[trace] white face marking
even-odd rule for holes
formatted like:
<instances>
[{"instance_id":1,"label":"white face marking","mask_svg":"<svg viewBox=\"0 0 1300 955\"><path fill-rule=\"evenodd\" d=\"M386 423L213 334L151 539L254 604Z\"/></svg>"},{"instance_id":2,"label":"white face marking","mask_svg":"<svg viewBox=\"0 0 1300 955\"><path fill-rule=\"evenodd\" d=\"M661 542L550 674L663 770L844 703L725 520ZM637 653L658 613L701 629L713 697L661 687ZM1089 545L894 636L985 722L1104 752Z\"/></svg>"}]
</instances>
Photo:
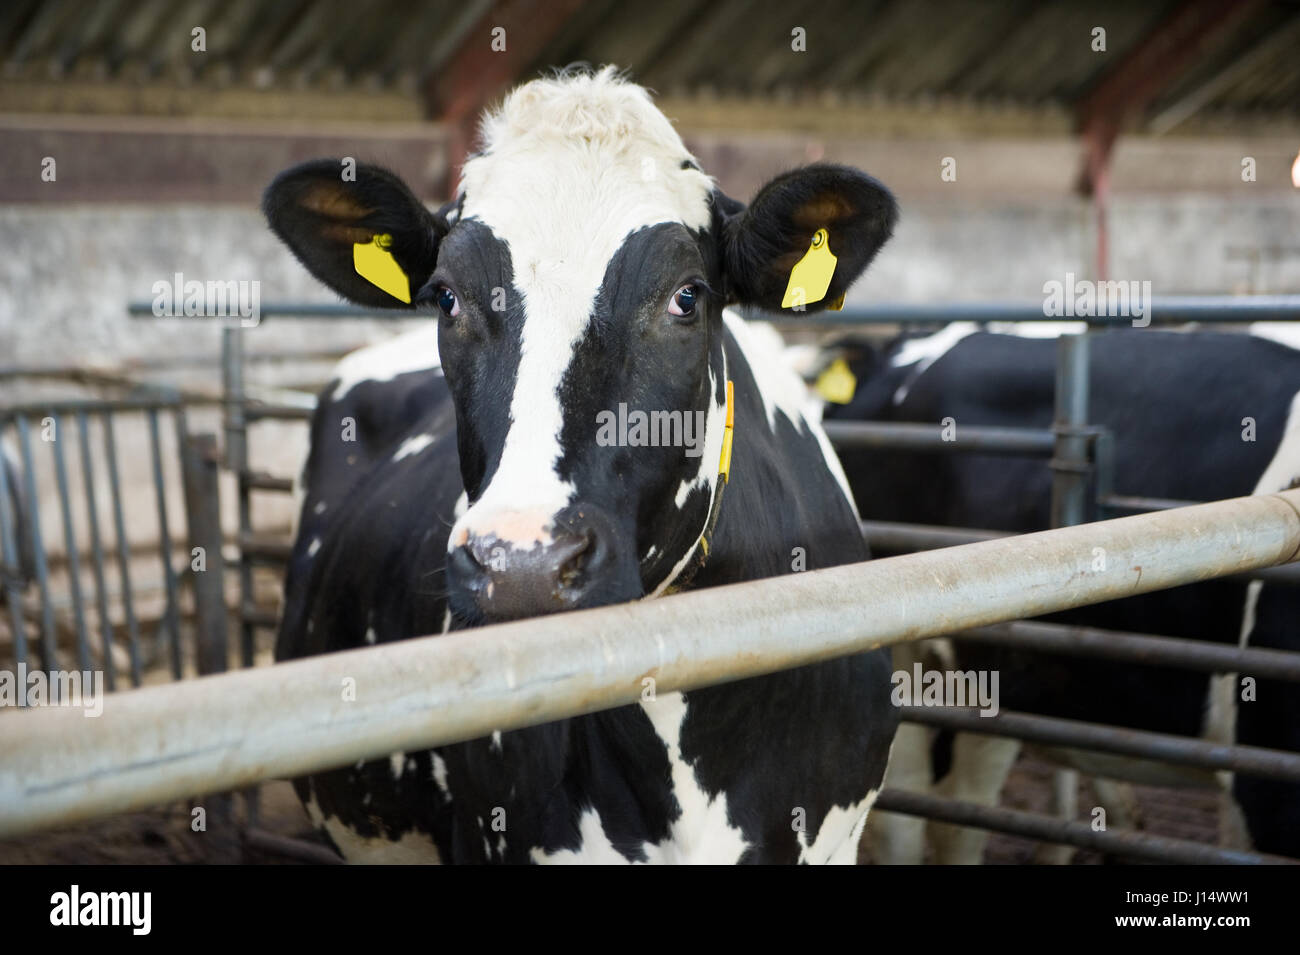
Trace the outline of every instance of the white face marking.
<instances>
[{"instance_id":1,"label":"white face marking","mask_svg":"<svg viewBox=\"0 0 1300 955\"><path fill-rule=\"evenodd\" d=\"M484 152L466 163L463 174L464 218L481 221L510 248L515 287L522 298L525 317L508 431L497 470L490 484L454 530L495 537L521 547L550 543L545 526L516 529L518 536L506 537L494 527L503 512L541 513L551 517L571 503L576 489L556 474L563 417L558 391L575 349L585 332L607 265L631 232L662 222L679 222L698 230L709 225L712 179L697 170L679 168L689 155L676 132L642 88L618 81L610 69L591 76L533 81L517 89L483 125Z\"/></svg>"},{"instance_id":2,"label":"white face marking","mask_svg":"<svg viewBox=\"0 0 1300 955\"><path fill-rule=\"evenodd\" d=\"M399 447L392 458L392 462L397 462L407 457L420 453L434 443L434 436L430 434L419 434L406 439Z\"/></svg>"},{"instance_id":3,"label":"white face marking","mask_svg":"<svg viewBox=\"0 0 1300 955\"><path fill-rule=\"evenodd\" d=\"M430 320L417 328L386 341L359 349L345 356L336 366L332 377L339 379L331 396L332 401L338 402L355 386L366 381L390 381L401 374L440 367L437 337L438 333L437 321Z\"/></svg>"}]
</instances>

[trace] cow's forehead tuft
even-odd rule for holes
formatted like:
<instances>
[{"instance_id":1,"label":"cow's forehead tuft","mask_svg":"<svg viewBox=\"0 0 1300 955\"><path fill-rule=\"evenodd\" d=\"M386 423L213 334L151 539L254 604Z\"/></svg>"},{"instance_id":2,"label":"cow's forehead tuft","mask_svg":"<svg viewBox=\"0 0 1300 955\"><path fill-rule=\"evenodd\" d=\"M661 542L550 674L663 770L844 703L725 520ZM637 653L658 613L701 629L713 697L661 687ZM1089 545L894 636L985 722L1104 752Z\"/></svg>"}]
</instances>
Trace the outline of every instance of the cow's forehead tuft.
<instances>
[{"instance_id":1,"label":"cow's forehead tuft","mask_svg":"<svg viewBox=\"0 0 1300 955\"><path fill-rule=\"evenodd\" d=\"M595 73L568 73L527 83L509 95L499 109L486 116L481 126L482 150L467 161L462 174L463 217L475 216L486 221L503 218L485 205L528 205L537 228L550 228L557 219L588 224L593 231L622 233L662 221L679 221L695 229L704 229L710 221L711 178L699 170L674 127L657 108L644 88L622 80L611 67Z\"/></svg>"}]
</instances>

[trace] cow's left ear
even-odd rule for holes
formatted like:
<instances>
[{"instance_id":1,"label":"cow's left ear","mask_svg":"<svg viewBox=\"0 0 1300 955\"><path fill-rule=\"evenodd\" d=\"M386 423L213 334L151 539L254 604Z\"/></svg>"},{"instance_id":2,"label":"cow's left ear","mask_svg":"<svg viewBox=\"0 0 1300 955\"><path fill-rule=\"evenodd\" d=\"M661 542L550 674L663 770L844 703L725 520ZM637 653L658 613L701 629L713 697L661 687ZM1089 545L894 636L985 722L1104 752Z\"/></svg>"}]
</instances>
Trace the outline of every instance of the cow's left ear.
<instances>
[{"instance_id":1,"label":"cow's left ear","mask_svg":"<svg viewBox=\"0 0 1300 955\"><path fill-rule=\"evenodd\" d=\"M266 188L262 207L272 230L319 280L353 303L382 308L412 308L415 295L436 266L438 244L450 229L444 216L429 211L396 174L377 166L358 163L345 180L345 162L336 158L310 161L284 171Z\"/></svg>"},{"instance_id":2,"label":"cow's left ear","mask_svg":"<svg viewBox=\"0 0 1300 955\"><path fill-rule=\"evenodd\" d=\"M763 187L747 209L718 195L714 205L721 221L721 256L730 291L740 303L774 311L802 303L808 310L819 310L839 300L892 234L899 213L893 195L875 179L849 166L820 163L782 174ZM797 264L800 273L791 281Z\"/></svg>"}]
</instances>

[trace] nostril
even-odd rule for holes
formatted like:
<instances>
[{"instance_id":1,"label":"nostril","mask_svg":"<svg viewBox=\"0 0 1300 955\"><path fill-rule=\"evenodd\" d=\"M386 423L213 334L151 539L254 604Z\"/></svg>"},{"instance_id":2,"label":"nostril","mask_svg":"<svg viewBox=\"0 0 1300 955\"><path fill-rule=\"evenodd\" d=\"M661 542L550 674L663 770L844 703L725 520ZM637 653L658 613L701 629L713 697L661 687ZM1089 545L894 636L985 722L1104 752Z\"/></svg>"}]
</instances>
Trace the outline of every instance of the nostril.
<instances>
[{"instance_id":1,"label":"nostril","mask_svg":"<svg viewBox=\"0 0 1300 955\"><path fill-rule=\"evenodd\" d=\"M564 549L559 560L558 581L565 588L575 589L581 585L584 571L593 541L591 533L584 530L572 537L563 545Z\"/></svg>"},{"instance_id":2,"label":"nostril","mask_svg":"<svg viewBox=\"0 0 1300 955\"><path fill-rule=\"evenodd\" d=\"M468 546L455 547L449 556L449 570L464 579L468 579L481 573L483 568Z\"/></svg>"}]
</instances>

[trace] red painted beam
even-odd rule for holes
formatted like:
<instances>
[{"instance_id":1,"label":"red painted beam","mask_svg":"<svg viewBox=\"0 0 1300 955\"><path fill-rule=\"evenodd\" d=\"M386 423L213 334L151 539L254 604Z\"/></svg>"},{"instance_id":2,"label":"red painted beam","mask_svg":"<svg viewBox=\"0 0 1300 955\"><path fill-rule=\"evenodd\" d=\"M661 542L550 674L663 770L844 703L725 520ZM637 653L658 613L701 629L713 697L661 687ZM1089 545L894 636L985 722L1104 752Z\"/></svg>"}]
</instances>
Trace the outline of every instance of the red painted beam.
<instances>
[{"instance_id":1,"label":"red painted beam","mask_svg":"<svg viewBox=\"0 0 1300 955\"><path fill-rule=\"evenodd\" d=\"M1260 7L1264 0L1187 0L1134 46L1120 60L1076 106L1076 123L1085 151L1078 186L1080 193L1093 198L1096 216L1096 241L1095 276L1100 280L1108 278L1108 212L1110 155L1122 127L1144 114L1151 104L1212 47L1227 40L1233 29Z\"/></svg>"},{"instance_id":2,"label":"red painted beam","mask_svg":"<svg viewBox=\"0 0 1300 955\"><path fill-rule=\"evenodd\" d=\"M1125 123L1144 110L1214 46L1225 41L1233 29L1262 5L1263 0L1188 0L1160 23L1127 53L1077 105L1076 114L1080 131L1096 128L1117 132Z\"/></svg>"},{"instance_id":3,"label":"red painted beam","mask_svg":"<svg viewBox=\"0 0 1300 955\"><path fill-rule=\"evenodd\" d=\"M449 146L447 196L452 192L461 163L472 144L475 120L485 107L521 77L586 0L501 0L469 30L462 45L428 82L425 89L425 107L428 118L445 122L451 131Z\"/></svg>"}]
</instances>

